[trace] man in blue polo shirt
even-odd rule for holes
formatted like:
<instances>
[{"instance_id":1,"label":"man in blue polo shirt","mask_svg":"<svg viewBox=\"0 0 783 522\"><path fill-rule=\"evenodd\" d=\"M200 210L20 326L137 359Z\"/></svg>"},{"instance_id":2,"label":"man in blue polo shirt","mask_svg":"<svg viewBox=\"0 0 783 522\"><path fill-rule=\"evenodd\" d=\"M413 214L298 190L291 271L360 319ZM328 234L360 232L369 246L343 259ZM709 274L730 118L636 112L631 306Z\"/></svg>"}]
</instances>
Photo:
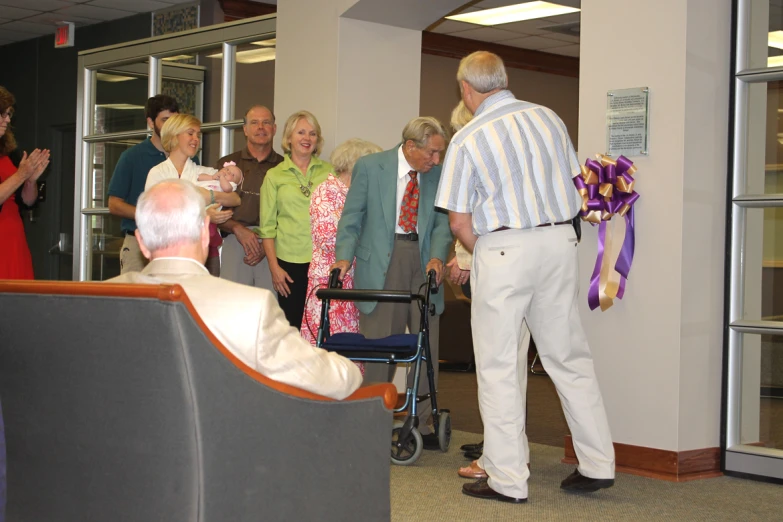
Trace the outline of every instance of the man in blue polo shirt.
<instances>
[{"instance_id":1,"label":"man in blue polo shirt","mask_svg":"<svg viewBox=\"0 0 783 522\"><path fill-rule=\"evenodd\" d=\"M145 108L147 126L153 132L151 137L123 152L115 168L109 187L109 210L111 214L122 218L121 227L125 237L120 254L121 273L140 271L146 266L147 261L140 250L134 233L136 229L135 214L137 200L144 189L149 170L168 159L167 154L163 151L160 134L163 125L169 117L179 112L178 102L168 95L157 95L148 99ZM197 158L192 158L197 162Z\"/></svg>"}]
</instances>

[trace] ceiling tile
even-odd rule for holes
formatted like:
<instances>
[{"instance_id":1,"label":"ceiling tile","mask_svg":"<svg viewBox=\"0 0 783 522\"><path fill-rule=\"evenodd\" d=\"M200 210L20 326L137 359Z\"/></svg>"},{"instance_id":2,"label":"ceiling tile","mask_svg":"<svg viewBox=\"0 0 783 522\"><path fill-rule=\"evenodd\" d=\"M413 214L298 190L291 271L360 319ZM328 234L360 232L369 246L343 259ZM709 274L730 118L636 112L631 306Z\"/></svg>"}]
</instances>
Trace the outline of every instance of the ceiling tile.
<instances>
[{"instance_id":1,"label":"ceiling tile","mask_svg":"<svg viewBox=\"0 0 783 522\"><path fill-rule=\"evenodd\" d=\"M571 35L557 32L553 31L541 31L543 32L537 36L540 36L557 40L564 42L575 43L579 43L581 38L577 35Z\"/></svg>"},{"instance_id":2,"label":"ceiling tile","mask_svg":"<svg viewBox=\"0 0 783 522\"><path fill-rule=\"evenodd\" d=\"M551 24L561 24L568 23L579 22L581 18L581 12L576 12L540 19L550 23Z\"/></svg>"},{"instance_id":3,"label":"ceiling tile","mask_svg":"<svg viewBox=\"0 0 783 522\"><path fill-rule=\"evenodd\" d=\"M475 24L472 24L450 20L442 20L438 26L431 30L432 32L449 34L467 30L474 29L482 27Z\"/></svg>"},{"instance_id":4,"label":"ceiling tile","mask_svg":"<svg viewBox=\"0 0 783 522\"><path fill-rule=\"evenodd\" d=\"M509 39L518 38L518 35L510 32L488 27L482 27L480 28L463 31L454 34L457 36L477 40L488 42L501 42Z\"/></svg>"},{"instance_id":5,"label":"ceiling tile","mask_svg":"<svg viewBox=\"0 0 783 522\"><path fill-rule=\"evenodd\" d=\"M33 22L43 24L56 24L64 21L73 22L76 26L91 25L89 24L99 23L101 20L76 16L71 14L67 14L63 11L54 11L56 12L43 13L24 20L27 22Z\"/></svg>"},{"instance_id":6,"label":"ceiling tile","mask_svg":"<svg viewBox=\"0 0 783 522\"><path fill-rule=\"evenodd\" d=\"M171 7L171 4L155 0L135 0L131 1L123 0L91 0L88 5L137 12L135 13L151 12L160 9L167 9Z\"/></svg>"},{"instance_id":7,"label":"ceiling tile","mask_svg":"<svg viewBox=\"0 0 783 522\"><path fill-rule=\"evenodd\" d=\"M494 26L496 28L512 32L530 35L538 35L545 32L541 28L554 25L550 22L539 19L535 20L530 20Z\"/></svg>"},{"instance_id":8,"label":"ceiling tile","mask_svg":"<svg viewBox=\"0 0 783 522\"><path fill-rule=\"evenodd\" d=\"M40 11L35 11L27 9L22 9L14 7L2 7L2 18L7 19L15 20L29 17L40 13Z\"/></svg>"},{"instance_id":9,"label":"ceiling tile","mask_svg":"<svg viewBox=\"0 0 783 522\"><path fill-rule=\"evenodd\" d=\"M50 34L54 35L55 31L55 26L52 24L33 23L26 20L22 21L17 21L13 22L10 28L16 31L27 33L34 35L43 35Z\"/></svg>"},{"instance_id":10,"label":"ceiling tile","mask_svg":"<svg viewBox=\"0 0 783 522\"><path fill-rule=\"evenodd\" d=\"M73 1L49 0L0 0L0 11L4 11L6 7L12 7L37 10L42 11L56 10L74 3Z\"/></svg>"},{"instance_id":11,"label":"ceiling tile","mask_svg":"<svg viewBox=\"0 0 783 522\"><path fill-rule=\"evenodd\" d=\"M0 33L3 39L14 41L18 41L31 39L38 38L40 35L33 34L22 32L6 29L6 25L0 25Z\"/></svg>"},{"instance_id":12,"label":"ceiling tile","mask_svg":"<svg viewBox=\"0 0 783 522\"><path fill-rule=\"evenodd\" d=\"M549 53L563 55L573 57L579 57L580 53L580 45L566 45L568 46L548 48L545 51Z\"/></svg>"},{"instance_id":13,"label":"ceiling tile","mask_svg":"<svg viewBox=\"0 0 783 522\"><path fill-rule=\"evenodd\" d=\"M66 17L70 15L93 19L103 21L112 20L131 16L136 13L124 10L109 9L101 7L81 4L82 5L74 5L57 11L57 13L61 13Z\"/></svg>"},{"instance_id":14,"label":"ceiling tile","mask_svg":"<svg viewBox=\"0 0 783 522\"><path fill-rule=\"evenodd\" d=\"M555 47L562 47L564 42L537 36L529 36L531 37L518 38L501 42L505 45L534 50L542 50Z\"/></svg>"}]
</instances>

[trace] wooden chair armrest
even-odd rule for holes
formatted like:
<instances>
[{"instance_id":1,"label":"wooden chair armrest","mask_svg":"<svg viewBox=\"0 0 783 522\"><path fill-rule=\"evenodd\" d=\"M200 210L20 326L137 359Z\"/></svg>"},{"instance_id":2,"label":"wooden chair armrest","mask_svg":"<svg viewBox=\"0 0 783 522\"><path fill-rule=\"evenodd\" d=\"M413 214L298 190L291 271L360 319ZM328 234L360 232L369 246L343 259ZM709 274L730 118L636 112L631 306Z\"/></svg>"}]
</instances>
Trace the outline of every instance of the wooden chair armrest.
<instances>
[{"instance_id":1,"label":"wooden chair armrest","mask_svg":"<svg viewBox=\"0 0 783 522\"><path fill-rule=\"evenodd\" d=\"M390 383L372 383L361 387L348 397L343 400L346 401L362 400L370 398L379 397L383 399L384 406L388 409L393 409L397 402L397 391L396 386Z\"/></svg>"}]
</instances>

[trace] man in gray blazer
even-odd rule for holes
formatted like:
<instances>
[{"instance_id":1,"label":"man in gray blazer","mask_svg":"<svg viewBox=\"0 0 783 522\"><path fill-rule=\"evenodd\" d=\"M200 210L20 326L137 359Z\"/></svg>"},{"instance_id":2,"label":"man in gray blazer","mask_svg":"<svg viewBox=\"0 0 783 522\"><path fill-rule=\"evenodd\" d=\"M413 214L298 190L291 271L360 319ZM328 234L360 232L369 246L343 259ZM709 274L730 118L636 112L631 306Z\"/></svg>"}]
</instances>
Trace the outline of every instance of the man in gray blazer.
<instances>
[{"instance_id":1,"label":"man in gray blazer","mask_svg":"<svg viewBox=\"0 0 783 522\"><path fill-rule=\"evenodd\" d=\"M390 150L366 156L358 160L353 171L351 186L338 227L336 242L336 262L332 268L340 268L343 275L356 258L354 285L357 289L403 290L419 293L429 271L434 270L440 285L445 260L452 241L447 215L435 209L434 203L441 172L440 161L446 145L447 134L442 124L433 117L419 117L410 121L403 130L401 144ZM360 330L367 338L378 338L405 332L406 325L411 332L418 332L420 316L416 302L410 305L389 303L356 302L360 315ZM437 386L439 316L444 308L443 291L431 296L437 315L430 318L430 342ZM419 429L424 437L425 448L437 449L437 436L431 432L431 404L427 401L419 404ZM368 363L364 381L382 380L391 381L393 367ZM425 367L422 366L419 394L429 393ZM409 384L414 376L409 374Z\"/></svg>"},{"instance_id":2,"label":"man in gray blazer","mask_svg":"<svg viewBox=\"0 0 783 522\"><path fill-rule=\"evenodd\" d=\"M136 205L136 235L142 254L151 261L141 272L130 272L109 281L119 283L144 283L148 284L175 283L181 286L201 318L213 334L244 363L269 378L314 393L336 399L346 398L361 385L362 377L358 367L346 358L310 345L287 321L272 292L232 282L211 276L204 266L209 244L209 219L206 215L203 200L191 183L180 180L165 180L143 192Z\"/></svg>"}]
</instances>

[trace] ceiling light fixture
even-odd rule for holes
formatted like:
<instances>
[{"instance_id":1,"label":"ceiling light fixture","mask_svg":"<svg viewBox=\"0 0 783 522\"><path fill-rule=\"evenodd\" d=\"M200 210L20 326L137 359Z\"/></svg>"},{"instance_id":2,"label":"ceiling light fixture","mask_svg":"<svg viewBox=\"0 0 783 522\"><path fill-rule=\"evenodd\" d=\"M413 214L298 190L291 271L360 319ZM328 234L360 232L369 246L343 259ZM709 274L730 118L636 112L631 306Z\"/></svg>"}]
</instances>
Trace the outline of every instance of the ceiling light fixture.
<instances>
[{"instance_id":1,"label":"ceiling light fixture","mask_svg":"<svg viewBox=\"0 0 783 522\"><path fill-rule=\"evenodd\" d=\"M783 49L783 30L779 30L777 31L773 31L768 33L768 46L779 49Z\"/></svg>"},{"instance_id":2,"label":"ceiling light fixture","mask_svg":"<svg viewBox=\"0 0 783 522\"><path fill-rule=\"evenodd\" d=\"M770 67L774 67L783 66L783 56L771 56L773 57L768 57L768 62L767 66Z\"/></svg>"},{"instance_id":3,"label":"ceiling light fixture","mask_svg":"<svg viewBox=\"0 0 783 522\"><path fill-rule=\"evenodd\" d=\"M265 47L260 47L262 48L237 51L236 54L236 63L249 64L267 61L275 60L276 56L276 52L275 48ZM217 53L206 56L209 58L218 58L222 59L222 53Z\"/></svg>"},{"instance_id":4,"label":"ceiling light fixture","mask_svg":"<svg viewBox=\"0 0 783 522\"><path fill-rule=\"evenodd\" d=\"M530 2L460 14L446 17L447 19L487 26L491 26L527 20L549 17L577 12L581 9L541 1Z\"/></svg>"},{"instance_id":5,"label":"ceiling light fixture","mask_svg":"<svg viewBox=\"0 0 783 522\"><path fill-rule=\"evenodd\" d=\"M135 77L126 76L120 75L101 72L98 72L96 75L98 81L109 82L121 82L133 80L138 79Z\"/></svg>"}]
</instances>

